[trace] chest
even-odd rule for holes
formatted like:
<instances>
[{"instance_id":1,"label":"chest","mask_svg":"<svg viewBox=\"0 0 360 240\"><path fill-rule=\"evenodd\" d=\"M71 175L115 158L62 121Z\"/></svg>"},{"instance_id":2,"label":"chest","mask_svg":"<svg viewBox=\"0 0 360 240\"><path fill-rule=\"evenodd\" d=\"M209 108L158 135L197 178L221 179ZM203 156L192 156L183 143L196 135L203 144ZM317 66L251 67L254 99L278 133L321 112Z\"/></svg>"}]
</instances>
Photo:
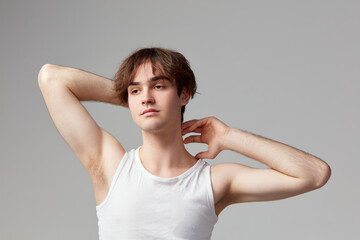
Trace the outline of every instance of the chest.
<instances>
[{"instance_id":1,"label":"chest","mask_svg":"<svg viewBox=\"0 0 360 240\"><path fill-rule=\"evenodd\" d=\"M152 185L153 183L138 181L119 183L113 189L105 205L97 212L99 221L99 229L107 229L107 231L120 231L121 236L125 236L129 239L133 238L146 239L150 236L166 236L170 239L175 236L187 239L203 239L203 237L195 237L190 234L209 234L217 220L210 205L205 190L203 194L200 189L192 191L189 187L183 189L174 185ZM133 234L150 234L149 236L141 235L134 236Z\"/></svg>"}]
</instances>

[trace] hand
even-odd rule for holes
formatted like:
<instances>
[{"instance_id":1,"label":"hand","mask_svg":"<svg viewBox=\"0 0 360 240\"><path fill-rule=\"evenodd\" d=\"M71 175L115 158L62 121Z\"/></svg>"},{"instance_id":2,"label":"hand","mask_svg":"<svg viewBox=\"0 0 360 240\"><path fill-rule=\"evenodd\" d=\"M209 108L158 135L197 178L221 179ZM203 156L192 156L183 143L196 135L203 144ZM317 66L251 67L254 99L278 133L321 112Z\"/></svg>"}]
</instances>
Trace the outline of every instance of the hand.
<instances>
[{"instance_id":1,"label":"hand","mask_svg":"<svg viewBox=\"0 0 360 240\"><path fill-rule=\"evenodd\" d=\"M208 151L198 153L195 158L199 159L201 158L214 159L221 151L225 149L224 142L224 138L228 133L231 128L218 119L214 117L208 117L198 120L191 120L186 122L182 124L182 134L183 136L191 132L200 133L200 135L192 135L185 138L184 141L185 144L190 143L204 143L208 145Z\"/></svg>"}]
</instances>

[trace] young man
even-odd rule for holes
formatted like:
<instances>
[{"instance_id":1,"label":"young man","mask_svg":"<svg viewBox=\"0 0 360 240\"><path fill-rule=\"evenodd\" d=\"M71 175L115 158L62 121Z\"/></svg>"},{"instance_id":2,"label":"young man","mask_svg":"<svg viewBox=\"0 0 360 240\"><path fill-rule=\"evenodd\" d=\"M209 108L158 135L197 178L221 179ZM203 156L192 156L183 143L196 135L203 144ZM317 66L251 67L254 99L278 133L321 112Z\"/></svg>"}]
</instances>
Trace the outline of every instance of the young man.
<instances>
[{"instance_id":1,"label":"young man","mask_svg":"<svg viewBox=\"0 0 360 240\"><path fill-rule=\"evenodd\" d=\"M215 117L209 117L198 120L192 120L182 123L186 104L196 91L196 84L194 75L183 55L171 50L156 48L138 50L127 58L120 67L115 77L115 81L78 69L46 64L40 70L38 82L47 107L57 129L87 170L91 178L94 187L100 239L210 239L213 228L221 211L231 204L254 201L266 201L287 198L319 188L327 182L330 176L330 167L321 159L285 144L230 127ZM125 151L121 144L110 134L98 126L80 102L88 100L107 102L129 108L134 121L142 130L143 144L136 149ZM266 164L270 168L264 169L257 169L234 163L222 163L211 166L203 159L214 159L222 150L232 150ZM208 150L193 156L185 149L184 143L207 143ZM189 133L198 133L187 137L183 141L183 136Z\"/></svg>"}]
</instances>

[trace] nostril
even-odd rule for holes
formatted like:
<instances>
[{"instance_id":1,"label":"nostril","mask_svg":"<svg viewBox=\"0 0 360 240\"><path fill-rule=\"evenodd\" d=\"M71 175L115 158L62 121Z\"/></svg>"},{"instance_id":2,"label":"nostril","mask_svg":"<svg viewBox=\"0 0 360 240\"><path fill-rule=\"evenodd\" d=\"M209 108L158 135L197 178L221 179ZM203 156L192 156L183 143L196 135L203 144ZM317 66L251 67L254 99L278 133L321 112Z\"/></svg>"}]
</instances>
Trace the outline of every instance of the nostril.
<instances>
[{"instance_id":1,"label":"nostril","mask_svg":"<svg viewBox=\"0 0 360 240\"><path fill-rule=\"evenodd\" d=\"M143 100L143 104L148 103L152 103L155 101L152 99L146 99L148 100Z\"/></svg>"}]
</instances>

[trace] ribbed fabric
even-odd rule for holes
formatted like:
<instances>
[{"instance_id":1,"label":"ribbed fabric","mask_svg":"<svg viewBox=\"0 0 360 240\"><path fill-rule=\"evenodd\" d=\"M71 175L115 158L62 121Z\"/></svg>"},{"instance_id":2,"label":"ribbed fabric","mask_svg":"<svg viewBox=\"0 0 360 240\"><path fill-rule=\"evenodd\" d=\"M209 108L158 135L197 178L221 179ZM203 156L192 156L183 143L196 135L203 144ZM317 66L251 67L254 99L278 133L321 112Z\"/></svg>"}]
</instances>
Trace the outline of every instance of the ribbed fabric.
<instances>
[{"instance_id":1,"label":"ribbed fabric","mask_svg":"<svg viewBox=\"0 0 360 240\"><path fill-rule=\"evenodd\" d=\"M182 174L176 177L170 178L163 178L153 175L144 168L139 157L139 148L126 152L117 169L106 198L101 204L96 207L98 219L99 235L100 240L145 240L157 239L176 240L180 239L195 240L209 240L218 218L215 213L213 194L210 176L210 166L205 160L201 159L192 167Z\"/></svg>"}]
</instances>

